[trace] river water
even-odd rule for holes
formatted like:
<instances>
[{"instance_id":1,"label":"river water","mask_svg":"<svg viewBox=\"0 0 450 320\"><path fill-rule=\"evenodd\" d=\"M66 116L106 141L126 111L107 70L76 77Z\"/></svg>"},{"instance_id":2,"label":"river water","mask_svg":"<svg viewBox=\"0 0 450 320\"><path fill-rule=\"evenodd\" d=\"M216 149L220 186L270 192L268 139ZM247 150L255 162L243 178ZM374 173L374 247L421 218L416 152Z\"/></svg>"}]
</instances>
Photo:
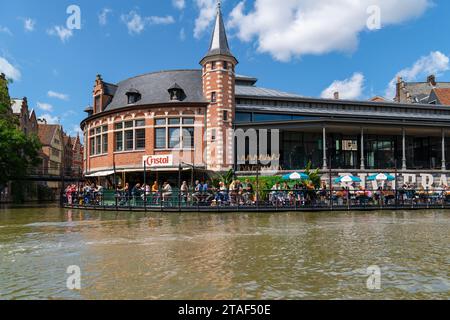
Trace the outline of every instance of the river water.
<instances>
[{"instance_id":1,"label":"river water","mask_svg":"<svg viewBox=\"0 0 450 320\"><path fill-rule=\"evenodd\" d=\"M167 214L99 212L53 208L0 209L0 299L436 299L450 299L450 211L344 213L204 214ZM81 290L69 290L67 284L69 266L79 266ZM379 267L381 274L370 282L381 285L379 290L367 286L368 270L371 266Z\"/></svg>"}]
</instances>

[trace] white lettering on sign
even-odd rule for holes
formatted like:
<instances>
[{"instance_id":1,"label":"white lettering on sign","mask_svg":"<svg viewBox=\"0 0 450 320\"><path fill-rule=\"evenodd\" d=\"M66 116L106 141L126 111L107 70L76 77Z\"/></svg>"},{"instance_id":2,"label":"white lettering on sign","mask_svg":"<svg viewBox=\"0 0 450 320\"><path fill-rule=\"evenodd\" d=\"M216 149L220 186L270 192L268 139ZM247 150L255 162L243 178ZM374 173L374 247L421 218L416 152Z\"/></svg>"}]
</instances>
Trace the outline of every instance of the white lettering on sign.
<instances>
[{"instance_id":1,"label":"white lettering on sign","mask_svg":"<svg viewBox=\"0 0 450 320\"><path fill-rule=\"evenodd\" d=\"M144 156L143 159L143 164L147 167L151 168L152 167L168 167L173 166L173 155L155 155L151 156Z\"/></svg>"}]
</instances>

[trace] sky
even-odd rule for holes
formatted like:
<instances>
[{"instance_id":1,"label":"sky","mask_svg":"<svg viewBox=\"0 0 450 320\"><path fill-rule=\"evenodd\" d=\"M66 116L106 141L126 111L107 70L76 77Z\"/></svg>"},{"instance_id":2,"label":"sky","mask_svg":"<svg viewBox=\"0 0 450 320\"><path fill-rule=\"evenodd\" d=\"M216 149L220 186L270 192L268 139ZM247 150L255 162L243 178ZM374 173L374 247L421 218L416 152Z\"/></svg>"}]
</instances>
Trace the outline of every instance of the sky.
<instances>
[{"instance_id":1,"label":"sky","mask_svg":"<svg viewBox=\"0 0 450 320\"><path fill-rule=\"evenodd\" d=\"M239 61L237 73L257 77L259 86L314 97L330 97L338 90L342 99L366 100L377 95L392 99L397 75L408 81L425 81L428 74L436 74L439 81L450 81L450 43L447 36L450 30L450 0L222 0L222 9L232 52ZM100 73L105 81L115 83L137 75L160 70L200 68L199 62L208 49L216 10L216 0L157 0L145 1L95 0L67 0L14 1L0 0L0 71L13 81L10 87L11 97L18 98L27 97L29 106L51 123L61 123L68 134L77 135L79 124L86 115L83 111L86 106L93 104L92 91L96 75Z\"/></svg>"}]
</instances>

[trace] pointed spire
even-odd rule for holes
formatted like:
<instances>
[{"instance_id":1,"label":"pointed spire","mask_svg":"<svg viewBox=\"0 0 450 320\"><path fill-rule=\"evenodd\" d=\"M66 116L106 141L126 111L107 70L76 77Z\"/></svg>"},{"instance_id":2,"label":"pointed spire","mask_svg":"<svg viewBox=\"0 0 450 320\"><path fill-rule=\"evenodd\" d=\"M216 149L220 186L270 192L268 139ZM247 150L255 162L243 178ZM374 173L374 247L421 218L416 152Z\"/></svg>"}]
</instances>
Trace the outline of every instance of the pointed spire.
<instances>
[{"instance_id":1,"label":"pointed spire","mask_svg":"<svg viewBox=\"0 0 450 320\"><path fill-rule=\"evenodd\" d=\"M218 1L217 6L217 12L214 29L211 40L210 46L208 52L204 58L217 55L223 55L227 56L234 57L231 52L229 46L226 33L225 26L223 20L221 9L221 3L222 2Z\"/></svg>"}]
</instances>

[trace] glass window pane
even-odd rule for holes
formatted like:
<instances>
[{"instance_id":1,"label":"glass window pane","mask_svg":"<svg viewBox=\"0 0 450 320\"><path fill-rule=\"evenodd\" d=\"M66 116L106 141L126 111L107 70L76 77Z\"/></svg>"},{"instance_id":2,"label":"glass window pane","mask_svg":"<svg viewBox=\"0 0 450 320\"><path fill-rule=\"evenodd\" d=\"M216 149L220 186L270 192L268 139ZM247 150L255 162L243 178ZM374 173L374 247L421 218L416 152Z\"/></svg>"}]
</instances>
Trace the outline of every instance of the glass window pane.
<instances>
[{"instance_id":1,"label":"glass window pane","mask_svg":"<svg viewBox=\"0 0 450 320\"><path fill-rule=\"evenodd\" d=\"M133 150L134 144L134 134L133 130L128 130L126 131L125 132L125 150Z\"/></svg>"},{"instance_id":2,"label":"glass window pane","mask_svg":"<svg viewBox=\"0 0 450 320\"><path fill-rule=\"evenodd\" d=\"M194 123L194 118L183 118L183 124L188 125L193 125Z\"/></svg>"},{"instance_id":3,"label":"glass window pane","mask_svg":"<svg viewBox=\"0 0 450 320\"><path fill-rule=\"evenodd\" d=\"M108 153L108 134L103 134L103 151L104 155L106 153Z\"/></svg>"},{"instance_id":4,"label":"glass window pane","mask_svg":"<svg viewBox=\"0 0 450 320\"><path fill-rule=\"evenodd\" d=\"M115 135L115 151L123 151L123 132L116 132Z\"/></svg>"},{"instance_id":5,"label":"glass window pane","mask_svg":"<svg viewBox=\"0 0 450 320\"><path fill-rule=\"evenodd\" d=\"M183 148L194 148L194 128L183 128Z\"/></svg>"},{"instance_id":6,"label":"glass window pane","mask_svg":"<svg viewBox=\"0 0 450 320\"><path fill-rule=\"evenodd\" d=\"M102 127L102 132L104 133L108 131L108 125L107 127L106 125Z\"/></svg>"},{"instance_id":7,"label":"glass window pane","mask_svg":"<svg viewBox=\"0 0 450 320\"><path fill-rule=\"evenodd\" d=\"M135 125L136 127L140 127L145 126L145 120L136 120Z\"/></svg>"},{"instance_id":8,"label":"glass window pane","mask_svg":"<svg viewBox=\"0 0 450 320\"><path fill-rule=\"evenodd\" d=\"M169 125L176 125L180 124L180 119L178 118L170 118L169 121Z\"/></svg>"},{"instance_id":9,"label":"glass window pane","mask_svg":"<svg viewBox=\"0 0 450 320\"><path fill-rule=\"evenodd\" d=\"M101 128L99 127L95 129L95 133L97 134L101 133Z\"/></svg>"},{"instance_id":10,"label":"glass window pane","mask_svg":"<svg viewBox=\"0 0 450 320\"><path fill-rule=\"evenodd\" d=\"M101 136L97 136L96 139L96 154L101 154Z\"/></svg>"},{"instance_id":11,"label":"glass window pane","mask_svg":"<svg viewBox=\"0 0 450 320\"><path fill-rule=\"evenodd\" d=\"M163 119L156 119L156 125L161 126L159 125L164 125L166 124L166 120L165 118Z\"/></svg>"},{"instance_id":12,"label":"glass window pane","mask_svg":"<svg viewBox=\"0 0 450 320\"><path fill-rule=\"evenodd\" d=\"M135 131L136 145L136 149L140 150L145 149L145 129L139 129Z\"/></svg>"},{"instance_id":13,"label":"glass window pane","mask_svg":"<svg viewBox=\"0 0 450 320\"><path fill-rule=\"evenodd\" d=\"M166 129L164 128L157 128L159 129L155 129L155 147L158 149L165 149L166 147Z\"/></svg>"},{"instance_id":14,"label":"glass window pane","mask_svg":"<svg viewBox=\"0 0 450 320\"><path fill-rule=\"evenodd\" d=\"M180 129L178 128L169 128L169 148L180 148Z\"/></svg>"},{"instance_id":15,"label":"glass window pane","mask_svg":"<svg viewBox=\"0 0 450 320\"><path fill-rule=\"evenodd\" d=\"M132 128L133 126L133 121L127 121L129 122L125 122L125 128Z\"/></svg>"},{"instance_id":16,"label":"glass window pane","mask_svg":"<svg viewBox=\"0 0 450 320\"><path fill-rule=\"evenodd\" d=\"M118 130L122 129L123 127L123 123L116 123L115 125L115 129Z\"/></svg>"},{"instance_id":17,"label":"glass window pane","mask_svg":"<svg viewBox=\"0 0 450 320\"><path fill-rule=\"evenodd\" d=\"M90 138L89 142L90 146L90 153L91 157L93 155L95 155L95 142L94 138Z\"/></svg>"}]
</instances>

